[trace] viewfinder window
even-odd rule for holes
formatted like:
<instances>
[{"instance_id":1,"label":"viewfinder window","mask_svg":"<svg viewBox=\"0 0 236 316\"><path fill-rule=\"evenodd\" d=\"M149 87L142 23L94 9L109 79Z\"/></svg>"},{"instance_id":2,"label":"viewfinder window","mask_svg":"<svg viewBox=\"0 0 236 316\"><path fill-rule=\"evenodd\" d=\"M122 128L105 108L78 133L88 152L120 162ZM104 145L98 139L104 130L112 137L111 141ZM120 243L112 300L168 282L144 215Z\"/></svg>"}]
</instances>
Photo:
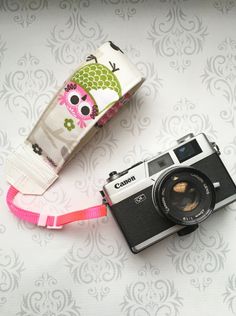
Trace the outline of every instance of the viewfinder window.
<instances>
[{"instance_id":1,"label":"viewfinder window","mask_svg":"<svg viewBox=\"0 0 236 316\"><path fill-rule=\"evenodd\" d=\"M202 152L202 151L199 145L195 139L183 145L174 150L174 152L176 155L180 163L181 163L197 155Z\"/></svg>"}]
</instances>

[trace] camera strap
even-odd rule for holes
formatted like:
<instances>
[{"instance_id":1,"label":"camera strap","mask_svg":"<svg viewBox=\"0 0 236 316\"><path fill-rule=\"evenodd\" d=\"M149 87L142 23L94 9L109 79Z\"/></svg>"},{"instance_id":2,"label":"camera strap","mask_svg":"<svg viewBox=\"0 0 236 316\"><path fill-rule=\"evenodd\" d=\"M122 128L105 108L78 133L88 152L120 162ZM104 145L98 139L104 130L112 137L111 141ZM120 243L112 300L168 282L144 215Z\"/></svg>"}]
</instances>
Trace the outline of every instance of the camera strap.
<instances>
[{"instance_id":1,"label":"camera strap","mask_svg":"<svg viewBox=\"0 0 236 316\"><path fill-rule=\"evenodd\" d=\"M119 48L111 42L107 42L87 57L86 61L67 79L44 111L26 140L8 158L6 164L6 177L10 185L6 200L11 211L18 217L32 223L49 228L59 228L68 223L79 220L84 220L106 216L106 208L104 204L58 216L43 213L39 211L32 211L23 209L15 204L14 200L17 194L30 195L43 195L59 176L60 172L65 166L95 134L100 128L104 126L131 97L145 80L137 69Z\"/></svg>"},{"instance_id":2,"label":"camera strap","mask_svg":"<svg viewBox=\"0 0 236 316\"><path fill-rule=\"evenodd\" d=\"M21 219L39 226L42 226L51 229L60 229L66 224L77 221L86 220L97 218L101 217L106 216L107 212L105 203L100 205L91 207L83 210L75 211L57 216L53 215L46 214L39 212L26 210L19 207L14 204L14 199L19 192L17 189L11 186L8 191L6 199L8 206L14 215Z\"/></svg>"}]
</instances>

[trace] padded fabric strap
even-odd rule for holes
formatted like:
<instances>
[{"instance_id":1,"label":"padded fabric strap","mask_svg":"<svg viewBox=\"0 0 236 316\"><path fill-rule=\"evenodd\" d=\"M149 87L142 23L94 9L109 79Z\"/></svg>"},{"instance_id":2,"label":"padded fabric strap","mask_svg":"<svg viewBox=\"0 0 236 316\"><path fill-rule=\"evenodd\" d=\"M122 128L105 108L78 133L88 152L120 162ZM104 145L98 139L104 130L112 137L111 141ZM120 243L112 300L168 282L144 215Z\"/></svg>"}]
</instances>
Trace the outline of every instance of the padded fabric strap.
<instances>
[{"instance_id":1,"label":"padded fabric strap","mask_svg":"<svg viewBox=\"0 0 236 316\"><path fill-rule=\"evenodd\" d=\"M19 218L29 222L40 226L44 226L48 228L57 229L66 224L77 221L90 219L102 217L107 215L107 210L104 204L88 208L89 209L80 210L72 212L57 216L42 214L39 212L34 212L22 209L14 204L14 198L19 192L17 189L10 185L7 195L6 200L9 207L13 214Z\"/></svg>"}]
</instances>

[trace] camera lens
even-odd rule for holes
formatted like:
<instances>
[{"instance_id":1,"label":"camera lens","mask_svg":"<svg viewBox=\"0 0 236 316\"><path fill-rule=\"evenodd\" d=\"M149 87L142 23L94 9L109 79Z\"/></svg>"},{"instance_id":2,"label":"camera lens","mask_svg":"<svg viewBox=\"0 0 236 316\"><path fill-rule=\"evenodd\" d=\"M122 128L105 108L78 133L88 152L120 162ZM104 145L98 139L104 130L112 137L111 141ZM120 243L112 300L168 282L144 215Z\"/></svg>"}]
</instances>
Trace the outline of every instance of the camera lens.
<instances>
[{"instance_id":1,"label":"camera lens","mask_svg":"<svg viewBox=\"0 0 236 316\"><path fill-rule=\"evenodd\" d=\"M175 167L177 168L172 168L163 173L161 177L156 181L153 187L153 201L156 208L160 214L165 216L177 224L184 225L193 225L202 221L208 217L213 211L215 204L215 191L212 183L206 175L196 169L188 167Z\"/></svg>"}]
</instances>

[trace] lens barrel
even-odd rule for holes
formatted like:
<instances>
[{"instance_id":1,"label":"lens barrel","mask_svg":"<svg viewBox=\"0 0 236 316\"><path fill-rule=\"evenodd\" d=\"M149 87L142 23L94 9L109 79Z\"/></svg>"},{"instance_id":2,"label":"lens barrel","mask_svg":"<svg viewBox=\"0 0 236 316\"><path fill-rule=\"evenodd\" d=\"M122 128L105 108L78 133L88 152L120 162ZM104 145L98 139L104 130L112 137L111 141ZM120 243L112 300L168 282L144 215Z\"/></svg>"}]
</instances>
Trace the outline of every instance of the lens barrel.
<instances>
[{"instance_id":1,"label":"lens barrel","mask_svg":"<svg viewBox=\"0 0 236 316\"><path fill-rule=\"evenodd\" d=\"M215 205L215 192L213 184L207 176L202 172L191 167L175 167L168 170L161 175L154 184L152 194L153 202L158 212L177 224L182 225L193 225L203 221L212 213Z\"/></svg>"}]
</instances>

